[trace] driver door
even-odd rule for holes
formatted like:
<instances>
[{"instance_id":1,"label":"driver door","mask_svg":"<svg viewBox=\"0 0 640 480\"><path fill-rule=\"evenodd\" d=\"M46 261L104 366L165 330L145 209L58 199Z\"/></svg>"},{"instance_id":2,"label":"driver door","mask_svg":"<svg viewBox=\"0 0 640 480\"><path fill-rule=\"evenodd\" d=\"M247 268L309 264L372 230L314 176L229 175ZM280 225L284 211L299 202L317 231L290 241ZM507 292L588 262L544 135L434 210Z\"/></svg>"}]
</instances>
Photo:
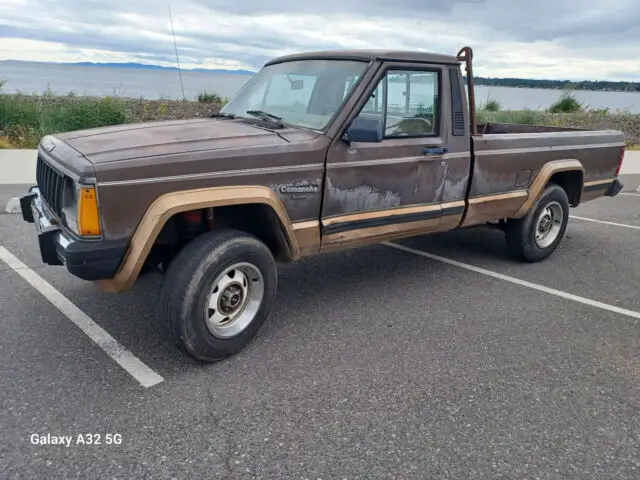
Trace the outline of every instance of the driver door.
<instances>
[{"instance_id":1,"label":"driver door","mask_svg":"<svg viewBox=\"0 0 640 480\"><path fill-rule=\"evenodd\" d=\"M328 150L326 164L326 178L321 220L322 230L322 251L329 251L348 246L354 246L438 230L440 223L442 194L446 171L443 156L446 152L448 131L440 118L443 100L441 90L444 68L436 65L416 68L417 65L387 64L381 70L345 126L356 116L372 119L382 119L384 136L380 142L348 142L338 136Z\"/></svg>"}]
</instances>

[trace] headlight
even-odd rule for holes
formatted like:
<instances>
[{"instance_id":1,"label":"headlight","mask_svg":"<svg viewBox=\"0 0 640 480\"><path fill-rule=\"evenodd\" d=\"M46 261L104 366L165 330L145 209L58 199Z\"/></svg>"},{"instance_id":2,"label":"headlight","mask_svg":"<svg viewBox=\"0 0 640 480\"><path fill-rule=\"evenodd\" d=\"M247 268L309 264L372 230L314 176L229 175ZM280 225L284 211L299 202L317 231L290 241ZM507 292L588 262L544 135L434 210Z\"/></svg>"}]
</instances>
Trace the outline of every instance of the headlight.
<instances>
[{"instance_id":1,"label":"headlight","mask_svg":"<svg viewBox=\"0 0 640 480\"><path fill-rule=\"evenodd\" d=\"M77 234L83 236L100 236L100 225L97 198L95 187L91 186L79 185L69 180L64 192L63 205L63 212L67 226Z\"/></svg>"}]
</instances>

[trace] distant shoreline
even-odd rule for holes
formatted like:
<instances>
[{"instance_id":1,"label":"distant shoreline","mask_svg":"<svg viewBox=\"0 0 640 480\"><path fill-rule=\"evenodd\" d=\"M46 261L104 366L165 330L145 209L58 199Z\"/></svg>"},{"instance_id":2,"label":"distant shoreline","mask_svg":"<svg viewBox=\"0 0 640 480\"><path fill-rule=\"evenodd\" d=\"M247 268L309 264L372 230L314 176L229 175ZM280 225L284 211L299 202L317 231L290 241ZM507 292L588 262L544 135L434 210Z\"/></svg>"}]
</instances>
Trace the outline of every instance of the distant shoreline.
<instances>
[{"instance_id":1,"label":"distant shoreline","mask_svg":"<svg viewBox=\"0 0 640 480\"><path fill-rule=\"evenodd\" d=\"M624 81L584 80L577 81L571 80L535 79L504 77L490 77L474 76L474 83L479 86L494 87L527 88L551 90L568 90L640 93L640 82ZM178 67L132 62L121 63L105 62L39 62L16 60L0 60L0 68L4 65L36 65L40 66L49 65L60 67L89 67L169 71L178 71ZM234 69L184 68L180 69L185 72L193 72L238 75L254 75L257 71L242 69Z\"/></svg>"}]
</instances>

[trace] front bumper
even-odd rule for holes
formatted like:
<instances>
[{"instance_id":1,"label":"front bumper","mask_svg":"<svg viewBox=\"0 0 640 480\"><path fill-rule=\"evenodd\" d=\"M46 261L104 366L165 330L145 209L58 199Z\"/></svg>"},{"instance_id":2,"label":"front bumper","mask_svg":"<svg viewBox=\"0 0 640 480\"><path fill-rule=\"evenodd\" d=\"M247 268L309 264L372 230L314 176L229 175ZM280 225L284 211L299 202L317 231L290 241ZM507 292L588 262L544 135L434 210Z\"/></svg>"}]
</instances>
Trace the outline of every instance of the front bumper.
<instances>
[{"instance_id":1,"label":"front bumper","mask_svg":"<svg viewBox=\"0 0 640 480\"><path fill-rule=\"evenodd\" d=\"M615 179L611 184L605 193L605 196L612 197L614 197L623 189L624 185L617 179Z\"/></svg>"},{"instance_id":2,"label":"front bumper","mask_svg":"<svg viewBox=\"0 0 640 480\"><path fill-rule=\"evenodd\" d=\"M20 197L21 212L24 221L35 224L42 261L49 265L64 265L71 274L84 280L92 281L110 279L115 275L126 252L129 243L125 241L83 240L74 238L62 229L55 218L49 211L44 202L37 187L31 187L28 193Z\"/></svg>"}]
</instances>

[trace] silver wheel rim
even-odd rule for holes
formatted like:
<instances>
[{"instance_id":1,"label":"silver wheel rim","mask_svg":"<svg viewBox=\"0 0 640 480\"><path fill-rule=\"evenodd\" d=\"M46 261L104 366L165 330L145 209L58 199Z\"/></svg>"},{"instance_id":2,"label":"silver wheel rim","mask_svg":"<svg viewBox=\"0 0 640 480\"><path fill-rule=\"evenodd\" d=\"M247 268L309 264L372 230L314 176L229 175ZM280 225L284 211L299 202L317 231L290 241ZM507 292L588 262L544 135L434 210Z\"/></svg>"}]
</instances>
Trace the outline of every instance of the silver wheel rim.
<instances>
[{"instance_id":1,"label":"silver wheel rim","mask_svg":"<svg viewBox=\"0 0 640 480\"><path fill-rule=\"evenodd\" d=\"M562 225L564 214L561 205L555 201L548 204L540 213L536 221L534 234L536 244L541 248L547 248L558 238Z\"/></svg>"},{"instance_id":2,"label":"silver wheel rim","mask_svg":"<svg viewBox=\"0 0 640 480\"><path fill-rule=\"evenodd\" d=\"M264 295L264 282L262 274L255 265L248 263L237 263L228 268L216 278L206 298L205 311L205 317L207 328L213 336L224 339L233 337L245 330L255 317L262 303Z\"/></svg>"}]
</instances>

